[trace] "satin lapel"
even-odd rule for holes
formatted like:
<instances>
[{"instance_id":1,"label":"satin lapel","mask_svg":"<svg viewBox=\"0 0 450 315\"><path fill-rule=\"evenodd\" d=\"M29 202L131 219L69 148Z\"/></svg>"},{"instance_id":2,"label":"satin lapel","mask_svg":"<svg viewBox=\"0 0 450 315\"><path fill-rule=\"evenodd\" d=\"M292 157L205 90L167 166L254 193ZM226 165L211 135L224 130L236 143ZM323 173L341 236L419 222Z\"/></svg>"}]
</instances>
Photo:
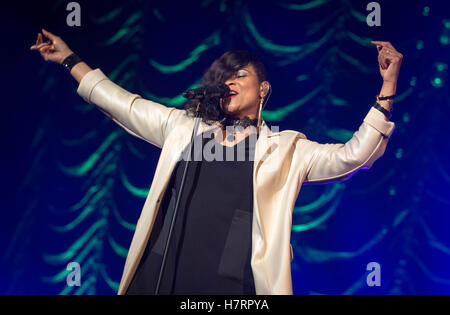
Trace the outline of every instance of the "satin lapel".
<instances>
[{"instance_id":1,"label":"satin lapel","mask_svg":"<svg viewBox=\"0 0 450 315\"><path fill-rule=\"evenodd\" d=\"M271 139L274 134L272 132L268 127L264 120L263 120L260 134L256 143L255 150L255 154L253 176L253 184L256 193L259 187L259 182L258 178L261 166L267 158L272 151L273 144ZM254 202L257 207L253 207L257 210L257 222L259 226L261 233L264 237L264 227L262 215L263 214L262 207L264 205L260 205L258 201L258 195L254 192Z\"/></svg>"},{"instance_id":2,"label":"satin lapel","mask_svg":"<svg viewBox=\"0 0 450 315\"><path fill-rule=\"evenodd\" d=\"M187 129L180 128L184 131L178 133L177 138L181 140L177 146L180 146L180 150L175 150L176 154L170 154L169 151L163 151L164 156L160 157L161 164L159 170L160 168L161 175L157 177L161 180L154 183L158 190L156 192L158 195L157 202L159 203L163 196L166 190L172 174L177 163L182 158L181 156L184 150L189 145L195 121L191 120L185 127L192 132L183 132ZM142 235L133 241L128 252L136 252L135 257L131 256L130 266L125 266L123 281L121 281L119 289L119 294L124 294L132 279L130 275L134 273L145 249L145 245L148 241L151 231L148 227L150 226L150 222L153 221L157 214L157 210L152 212L145 211L141 216L142 223L140 229L136 228L135 235ZM196 135L218 126L213 125L209 125L201 122ZM160 207L158 203L156 207Z\"/></svg>"}]
</instances>

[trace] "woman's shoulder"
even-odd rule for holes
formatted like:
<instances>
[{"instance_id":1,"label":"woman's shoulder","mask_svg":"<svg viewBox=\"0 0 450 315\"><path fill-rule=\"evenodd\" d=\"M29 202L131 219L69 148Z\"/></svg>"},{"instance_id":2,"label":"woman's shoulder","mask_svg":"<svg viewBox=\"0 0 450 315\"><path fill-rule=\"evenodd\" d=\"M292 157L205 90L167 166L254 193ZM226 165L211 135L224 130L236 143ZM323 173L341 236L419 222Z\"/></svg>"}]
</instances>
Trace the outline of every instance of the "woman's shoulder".
<instances>
[{"instance_id":1,"label":"woman's shoulder","mask_svg":"<svg viewBox=\"0 0 450 315\"><path fill-rule=\"evenodd\" d=\"M170 118L171 120L175 120L178 122L184 121L193 120L193 117L191 117L188 115L186 110L182 108L173 107L169 107L170 111Z\"/></svg>"},{"instance_id":2,"label":"woman's shoulder","mask_svg":"<svg viewBox=\"0 0 450 315\"><path fill-rule=\"evenodd\" d=\"M294 137L296 138L307 139L306 135L303 133L295 130L291 130L287 129L288 130L283 130L279 132L280 136L289 138Z\"/></svg>"}]
</instances>

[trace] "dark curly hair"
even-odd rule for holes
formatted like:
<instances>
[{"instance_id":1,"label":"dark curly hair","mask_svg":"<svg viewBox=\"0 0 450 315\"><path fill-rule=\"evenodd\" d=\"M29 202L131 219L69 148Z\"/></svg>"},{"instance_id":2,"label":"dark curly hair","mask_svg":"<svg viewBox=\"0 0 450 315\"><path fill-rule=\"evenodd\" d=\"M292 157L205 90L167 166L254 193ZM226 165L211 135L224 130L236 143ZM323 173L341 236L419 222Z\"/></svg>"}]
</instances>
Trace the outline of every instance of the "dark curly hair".
<instances>
[{"instance_id":1,"label":"dark curly hair","mask_svg":"<svg viewBox=\"0 0 450 315\"><path fill-rule=\"evenodd\" d=\"M260 83L266 80L266 69L258 57L252 52L244 50L232 50L224 53L220 58L216 59L204 74L200 87L224 83L230 78L239 70L250 64L254 67ZM233 125L240 119L236 119L227 114L221 109L219 100L218 98L204 99L201 107L200 105L199 114L204 122L210 125L215 122L219 122L223 125ZM195 116L198 100L188 100L184 106L185 109L188 116L196 117ZM257 119L252 120L245 116L244 121L244 126L250 124L254 124Z\"/></svg>"}]
</instances>

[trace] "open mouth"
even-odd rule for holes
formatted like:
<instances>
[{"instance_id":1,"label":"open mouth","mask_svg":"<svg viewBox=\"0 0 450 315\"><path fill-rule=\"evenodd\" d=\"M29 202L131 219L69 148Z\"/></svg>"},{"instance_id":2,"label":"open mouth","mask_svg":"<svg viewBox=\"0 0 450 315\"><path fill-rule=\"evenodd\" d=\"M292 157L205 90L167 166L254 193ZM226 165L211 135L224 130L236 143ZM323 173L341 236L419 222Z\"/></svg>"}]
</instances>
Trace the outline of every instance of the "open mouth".
<instances>
[{"instance_id":1,"label":"open mouth","mask_svg":"<svg viewBox=\"0 0 450 315\"><path fill-rule=\"evenodd\" d=\"M228 94L227 98L231 98L230 99L234 97L239 94L238 92L231 90L229 96Z\"/></svg>"}]
</instances>

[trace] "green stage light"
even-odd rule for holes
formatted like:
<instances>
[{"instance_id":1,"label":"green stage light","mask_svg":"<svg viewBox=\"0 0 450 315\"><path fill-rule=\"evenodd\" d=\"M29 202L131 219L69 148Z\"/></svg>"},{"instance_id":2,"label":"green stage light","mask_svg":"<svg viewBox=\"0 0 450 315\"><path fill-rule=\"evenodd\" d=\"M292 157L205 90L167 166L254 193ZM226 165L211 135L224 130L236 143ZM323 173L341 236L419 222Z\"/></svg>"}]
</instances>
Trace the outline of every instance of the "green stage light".
<instances>
[{"instance_id":1,"label":"green stage light","mask_svg":"<svg viewBox=\"0 0 450 315\"><path fill-rule=\"evenodd\" d=\"M442 87L442 79L438 77L437 77L433 79L432 80L431 84L436 88Z\"/></svg>"},{"instance_id":2,"label":"green stage light","mask_svg":"<svg viewBox=\"0 0 450 315\"><path fill-rule=\"evenodd\" d=\"M445 35L441 35L440 38L440 40L441 44L446 45L448 45L450 43L450 39L449 36Z\"/></svg>"},{"instance_id":3,"label":"green stage light","mask_svg":"<svg viewBox=\"0 0 450 315\"><path fill-rule=\"evenodd\" d=\"M416 49L418 50L422 50L423 48L423 44L424 44L423 40L418 40L416 44Z\"/></svg>"}]
</instances>

